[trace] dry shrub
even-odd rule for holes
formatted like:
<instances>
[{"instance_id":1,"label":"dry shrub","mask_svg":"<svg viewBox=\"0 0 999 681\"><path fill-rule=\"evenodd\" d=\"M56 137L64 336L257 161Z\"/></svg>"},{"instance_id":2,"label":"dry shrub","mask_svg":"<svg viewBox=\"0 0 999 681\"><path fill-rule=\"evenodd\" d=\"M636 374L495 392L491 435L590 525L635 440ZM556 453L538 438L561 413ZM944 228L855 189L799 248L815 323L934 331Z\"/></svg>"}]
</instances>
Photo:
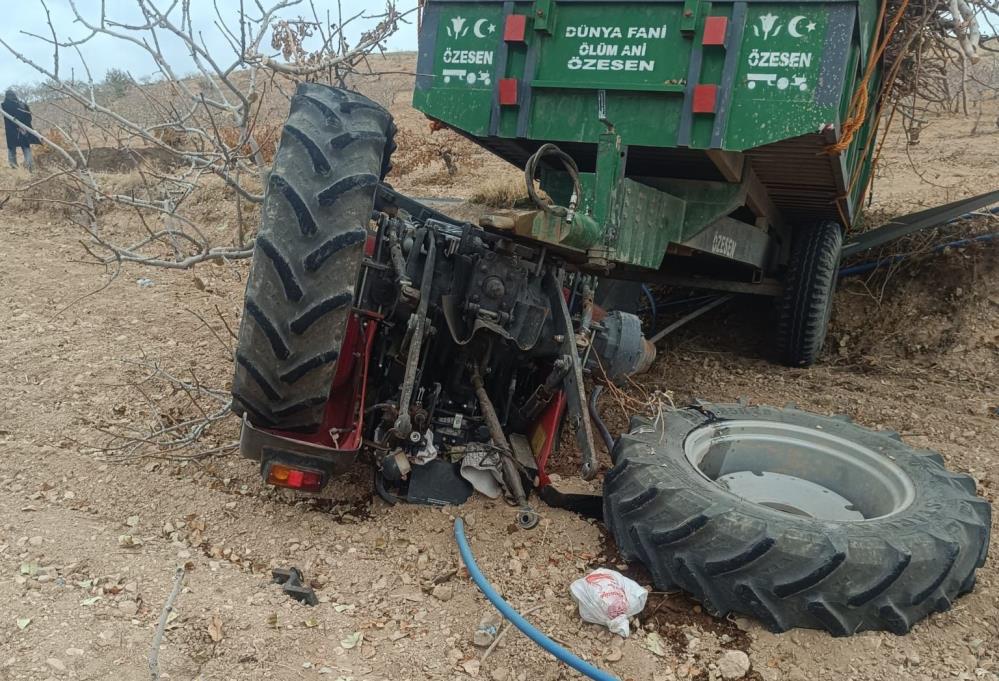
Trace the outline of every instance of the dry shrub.
<instances>
[{"instance_id":1,"label":"dry shrub","mask_svg":"<svg viewBox=\"0 0 999 681\"><path fill-rule=\"evenodd\" d=\"M55 128L42 131L45 137L60 147L65 148L67 141L61 131ZM43 162L54 154L53 150L47 144L43 144L33 148L33 153L36 160Z\"/></svg>"},{"instance_id":2,"label":"dry shrub","mask_svg":"<svg viewBox=\"0 0 999 681\"><path fill-rule=\"evenodd\" d=\"M273 161L281 135L282 126L278 124L258 124L253 128L252 135L263 157L263 163L269 164ZM210 152L217 151L201 145L197 149L194 141L186 133L170 128L162 128L155 131L156 138L165 145L177 151L199 151ZM249 143L239 144L244 135L239 127L232 126L218 127L218 141L244 158L249 158L253 156L253 148Z\"/></svg>"},{"instance_id":3,"label":"dry shrub","mask_svg":"<svg viewBox=\"0 0 999 681\"><path fill-rule=\"evenodd\" d=\"M890 358L921 359L940 367L959 370L962 382L976 376L995 376L999 355L999 309L993 292L999 289L999 258L995 258L994 247L983 243L948 249L941 253L933 253L932 249L953 239L980 236L993 229L991 219L981 218L902 240L891 251L906 251L924 254L843 282L830 332L830 344L843 362L888 367Z\"/></svg>"},{"instance_id":4,"label":"dry shrub","mask_svg":"<svg viewBox=\"0 0 999 681\"><path fill-rule=\"evenodd\" d=\"M277 124L257 124L253 131L253 137L263 158L264 164L271 164L274 158L280 141L282 126ZM236 149L242 137L242 131L235 127L224 127L219 129L219 137L228 149ZM242 156L249 157L254 153L249 144L243 144L236 152Z\"/></svg>"},{"instance_id":5,"label":"dry shrub","mask_svg":"<svg viewBox=\"0 0 999 681\"><path fill-rule=\"evenodd\" d=\"M167 127L155 129L154 135L160 142L169 147L176 150L188 149L189 136L183 131Z\"/></svg>"},{"instance_id":6,"label":"dry shrub","mask_svg":"<svg viewBox=\"0 0 999 681\"><path fill-rule=\"evenodd\" d=\"M150 194L150 189L162 184L144 175L137 168L124 172L106 172L101 175L103 190L109 194L118 194L136 197L145 197Z\"/></svg>"},{"instance_id":7,"label":"dry shrub","mask_svg":"<svg viewBox=\"0 0 999 681\"><path fill-rule=\"evenodd\" d=\"M447 130L442 130L432 133L418 133L405 129L400 129L395 137L399 149L394 155L392 177L400 178L413 174L418 174L425 179L425 175L432 170L433 179L444 184L452 184L464 166L470 161L472 146L455 133Z\"/></svg>"}]
</instances>

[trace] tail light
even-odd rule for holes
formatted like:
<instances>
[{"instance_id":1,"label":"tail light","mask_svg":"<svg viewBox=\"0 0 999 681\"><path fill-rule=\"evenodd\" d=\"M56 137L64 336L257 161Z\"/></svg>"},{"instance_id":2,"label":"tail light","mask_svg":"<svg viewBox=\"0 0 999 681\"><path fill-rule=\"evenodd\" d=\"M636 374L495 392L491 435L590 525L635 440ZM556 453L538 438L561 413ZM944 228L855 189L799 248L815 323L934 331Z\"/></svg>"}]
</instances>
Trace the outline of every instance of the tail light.
<instances>
[{"instance_id":1,"label":"tail light","mask_svg":"<svg viewBox=\"0 0 999 681\"><path fill-rule=\"evenodd\" d=\"M272 485L310 492L319 492L323 486L323 473L315 470L298 468L278 463L273 463L268 466L267 474L265 478L267 483Z\"/></svg>"}]
</instances>

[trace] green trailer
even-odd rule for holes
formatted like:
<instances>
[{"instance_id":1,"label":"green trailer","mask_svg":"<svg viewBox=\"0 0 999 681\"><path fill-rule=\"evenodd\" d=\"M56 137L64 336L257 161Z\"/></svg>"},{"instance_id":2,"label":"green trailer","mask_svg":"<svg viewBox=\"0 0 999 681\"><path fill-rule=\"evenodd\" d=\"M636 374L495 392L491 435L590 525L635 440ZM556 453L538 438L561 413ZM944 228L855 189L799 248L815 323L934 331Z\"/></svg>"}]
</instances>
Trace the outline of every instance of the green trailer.
<instances>
[{"instance_id":1,"label":"green trailer","mask_svg":"<svg viewBox=\"0 0 999 681\"><path fill-rule=\"evenodd\" d=\"M541 186L558 208L486 222L551 245L584 270L602 271L612 277L777 296L788 318L810 308L823 310L808 328L779 323L777 345L788 364L811 364L821 344L834 277L825 265L838 258L842 232L858 220L871 171L881 77L875 55L879 6L874 2L839 1L815 2L664 0L428 0L423 8L414 106L431 118L459 132L518 167L537 168ZM847 125L856 91L868 99L859 125Z\"/></svg>"}]
</instances>

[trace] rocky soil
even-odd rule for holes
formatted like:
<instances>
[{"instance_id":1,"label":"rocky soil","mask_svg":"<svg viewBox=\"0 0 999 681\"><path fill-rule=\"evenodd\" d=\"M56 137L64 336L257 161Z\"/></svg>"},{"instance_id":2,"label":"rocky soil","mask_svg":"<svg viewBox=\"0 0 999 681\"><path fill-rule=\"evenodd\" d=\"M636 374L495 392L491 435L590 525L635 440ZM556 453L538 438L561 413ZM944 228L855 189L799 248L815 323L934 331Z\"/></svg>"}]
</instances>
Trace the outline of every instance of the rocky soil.
<instances>
[{"instance_id":1,"label":"rocky soil","mask_svg":"<svg viewBox=\"0 0 999 681\"><path fill-rule=\"evenodd\" d=\"M626 641L579 619L568 584L594 567L614 567L649 585L643 571L622 564L601 526L566 512L547 509L534 532L515 531L509 509L477 498L456 510L387 505L371 496L370 478L359 472L340 503L295 500L263 487L256 466L231 454L203 459L150 458L121 462L98 451L112 429L143 428L151 417L147 398L162 397L163 388L135 389L149 362L224 389L230 368L221 316L236 328L247 263L203 267L192 273L129 267L105 290L80 298L101 286L102 269L86 262L75 233L58 213L18 210L11 203L0 218L0 679L148 679L147 654L178 565L186 568L158 659L164 679L484 679L517 681L577 678L514 630L486 658L473 633L490 608L460 567L451 529L456 515L464 516L479 564L510 601L550 636L623 679L666 681L685 679L996 680L999 669L999 572L993 559L980 573L977 589L903 638L875 632L840 640L812 630L770 635L750 619L714 620L682 594L653 594ZM671 340L641 387L672 392L675 399L750 400L850 415L867 426L896 430L915 445L941 451L952 468L975 475L983 495L994 501L999 480L999 261L994 247L956 250L842 286L827 356L813 369L792 371L768 364L767 307L746 304L706 317ZM967 118L942 118L926 131L917 153L934 169L937 188L913 175L899 146L890 149L873 210L891 214L988 189L999 184L999 133L971 135ZM269 582L271 567L301 567L321 600L315 608L298 604ZM417 192L466 197L478 180L441 185L434 177L398 181ZM499 165L466 149L462 158L474 179L494 174ZM416 136L424 124L401 98L392 105ZM622 428L626 417L610 397L600 407L613 428ZM230 442L238 426L231 420L211 433L211 444ZM564 472L576 469L570 450L562 451ZM0 187L25 178L4 172ZM995 220L973 229L996 231Z\"/></svg>"}]
</instances>

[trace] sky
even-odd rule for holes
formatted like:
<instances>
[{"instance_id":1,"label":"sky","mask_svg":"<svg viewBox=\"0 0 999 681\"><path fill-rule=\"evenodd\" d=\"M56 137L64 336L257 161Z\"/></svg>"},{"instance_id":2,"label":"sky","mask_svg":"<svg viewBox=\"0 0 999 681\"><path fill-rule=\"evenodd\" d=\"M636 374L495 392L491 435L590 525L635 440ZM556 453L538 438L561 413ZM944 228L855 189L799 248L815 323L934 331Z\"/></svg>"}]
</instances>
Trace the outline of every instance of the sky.
<instances>
[{"instance_id":1,"label":"sky","mask_svg":"<svg viewBox=\"0 0 999 681\"><path fill-rule=\"evenodd\" d=\"M50 35L41 0L1 0L4 6L0 23L0 39L44 68L51 70L53 61L52 47L23 33ZM107 37L99 36L79 47L96 81L101 80L110 68L126 69L135 79L154 74L155 67L151 59L141 48ZM217 16L211 0L191 0L195 29L200 29L210 52L221 54L224 61L230 62L235 56L216 26ZM42 81L46 76L16 59L4 46L0 47L0 87ZM68 0L46 0L59 40L84 38L90 32L76 22ZM164 39L163 49L169 62L181 74L193 73L194 67L180 42ZM109 17L124 22L138 22L141 17L135 0L105 0ZM388 49L396 51L413 51L418 44L414 13L411 21L387 42ZM68 79L74 69L77 78L85 79L85 73L75 50L63 49L60 53L60 76ZM382 0L341 0L344 16L351 16L363 10L376 11L382 7ZM223 17L231 20L232 27L238 27L239 0L215 0ZM75 0L81 14L96 23L100 15L101 0ZM321 18L328 10L333 18L337 16L337 0L313 0ZM311 10L306 0L301 5L284 10L281 16L293 18L301 15L311 17ZM405 10L416 6L416 0L398 0L399 8ZM158 8L165 9L172 0L150 0ZM361 32L364 22L357 22L353 37ZM259 0L266 7L276 4L278 0ZM244 0L246 8L255 8L255 0ZM270 50L269 35L263 46Z\"/></svg>"}]
</instances>

